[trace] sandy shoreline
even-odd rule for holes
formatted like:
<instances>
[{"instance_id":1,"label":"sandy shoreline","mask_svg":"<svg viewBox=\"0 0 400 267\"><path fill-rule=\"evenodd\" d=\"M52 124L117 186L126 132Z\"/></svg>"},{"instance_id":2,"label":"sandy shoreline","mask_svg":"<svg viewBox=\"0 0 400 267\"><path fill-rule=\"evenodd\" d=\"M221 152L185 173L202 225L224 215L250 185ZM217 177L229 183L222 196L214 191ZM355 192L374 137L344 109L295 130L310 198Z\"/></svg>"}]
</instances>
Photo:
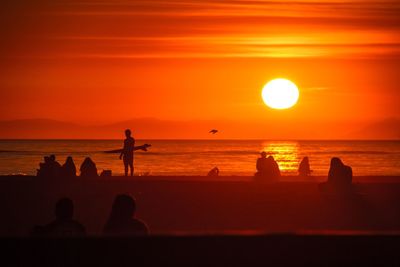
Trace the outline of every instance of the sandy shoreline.
<instances>
[{"instance_id":1,"label":"sandy shoreline","mask_svg":"<svg viewBox=\"0 0 400 267\"><path fill-rule=\"evenodd\" d=\"M84 180L95 181L196 181L219 182L239 181L244 182L254 182L254 176L220 176L216 177L184 175L179 176L175 175L165 176L136 176L126 176L96 177L88 179L77 177L71 181L80 181ZM395 175L391 176L387 175L383 176L370 175L372 176L353 176L353 183L400 183L400 176ZM317 176L301 177L293 175L283 175L278 182L302 182L309 183L322 182L327 180L327 176ZM0 175L0 181L5 181L10 180L14 181L18 180L35 181L45 181L60 180L57 178L49 178L45 179L30 175Z\"/></svg>"}]
</instances>

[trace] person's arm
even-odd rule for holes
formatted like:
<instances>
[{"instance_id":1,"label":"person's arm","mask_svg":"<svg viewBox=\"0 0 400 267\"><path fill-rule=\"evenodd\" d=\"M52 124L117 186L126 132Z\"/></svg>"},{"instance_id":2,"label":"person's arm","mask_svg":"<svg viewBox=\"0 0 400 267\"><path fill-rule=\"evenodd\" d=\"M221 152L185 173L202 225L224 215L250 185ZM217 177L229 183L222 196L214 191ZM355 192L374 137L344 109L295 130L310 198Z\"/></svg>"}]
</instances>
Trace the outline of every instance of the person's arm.
<instances>
[{"instance_id":1,"label":"person's arm","mask_svg":"<svg viewBox=\"0 0 400 267\"><path fill-rule=\"evenodd\" d=\"M124 142L124 145L119 157L119 159L122 159L122 157L125 153L126 149L126 142Z\"/></svg>"}]
</instances>

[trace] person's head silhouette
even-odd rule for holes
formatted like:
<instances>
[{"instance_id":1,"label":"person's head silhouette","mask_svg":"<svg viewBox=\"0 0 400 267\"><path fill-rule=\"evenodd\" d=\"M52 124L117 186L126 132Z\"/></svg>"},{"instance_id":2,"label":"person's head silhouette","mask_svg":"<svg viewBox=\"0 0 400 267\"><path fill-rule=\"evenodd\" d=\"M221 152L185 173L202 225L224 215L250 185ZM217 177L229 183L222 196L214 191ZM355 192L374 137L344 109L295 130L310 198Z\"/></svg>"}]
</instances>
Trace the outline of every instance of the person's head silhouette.
<instances>
[{"instance_id":1,"label":"person's head silhouette","mask_svg":"<svg viewBox=\"0 0 400 267\"><path fill-rule=\"evenodd\" d=\"M342 167L344 165L341 160L341 159L337 157L333 157L331 160L331 167L336 168L338 167Z\"/></svg>"},{"instance_id":2,"label":"person's head silhouette","mask_svg":"<svg viewBox=\"0 0 400 267\"><path fill-rule=\"evenodd\" d=\"M73 212L74 208L72 200L68 198L63 198L59 200L58 200L56 204L55 211L56 218L59 220L68 220L72 219L73 215Z\"/></svg>"},{"instance_id":3,"label":"person's head silhouette","mask_svg":"<svg viewBox=\"0 0 400 267\"><path fill-rule=\"evenodd\" d=\"M73 158L70 156L69 155L66 159L66 164L74 164Z\"/></svg>"},{"instance_id":4,"label":"person's head silhouette","mask_svg":"<svg viewBox=\"0 0 400 267\"><path fill-rule=\"evenodd\" d=\"M128 219L133 217L136 211L136 202L134 198L126 194L119 194L121 195L117 195L113 203L113 204L110 217L114 219Z\"/></svg>"},{"instance_id":5,"label":"person's head silhouette","mask_svg":"<svg viewBox=\"0 0 400 267\"><path fill-rule=\"evenodd\" d=\"M125 135L127 138L131 137L131 133L132 134L130 129L126 129L125 131Z\"/></svg>"},{"instance_id":6,"label":"person's head silhouette","mask_svg":"<svg viewBox=\"0 0 400 267\"><path fill-rule=\"evenodd\" d=\"M51 155L50 155L49 159L50 157L50 161L54 162L56 160L56 156L53 154Z\"/></svg>"},{"instance_id":7,"label":"person's head silhouette","mask_svg":"<svg viewBox=\"0 0 400 267\"><path fill-rule=\"evenodd\" d=\"M259 154L261 154L261 158L266 158L267 154L265 151L263 151Z\"/></svg>"}]
</instances>

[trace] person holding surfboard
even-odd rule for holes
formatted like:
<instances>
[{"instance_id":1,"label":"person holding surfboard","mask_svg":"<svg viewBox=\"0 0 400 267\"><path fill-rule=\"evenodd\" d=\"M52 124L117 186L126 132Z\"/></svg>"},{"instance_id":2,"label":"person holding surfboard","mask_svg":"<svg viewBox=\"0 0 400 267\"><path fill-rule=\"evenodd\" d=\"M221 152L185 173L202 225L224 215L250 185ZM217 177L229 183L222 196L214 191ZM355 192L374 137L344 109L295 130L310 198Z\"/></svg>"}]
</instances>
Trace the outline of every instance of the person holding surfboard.
<instances>
[{"instance_id":1,"label":"person holding surfboard","mask_svg":"<svg viewBox=\"0 0 400 267\"><path fill-rule=\"evenodd\" d=\"M124 141L124 146L120 154L120 159L123 159L125 174L125 176L128 176L128 168L130 168L130 175L133 176L134 170L133 159L134 161L134 151L136 150L140 150L147 151L147 148L151 146L152 145L146 144L145 144L141 146L135 146L135 139L131 136L132 134L130 129L126 129L125 132L126 139Z\"/></svg>"}]
</instances>

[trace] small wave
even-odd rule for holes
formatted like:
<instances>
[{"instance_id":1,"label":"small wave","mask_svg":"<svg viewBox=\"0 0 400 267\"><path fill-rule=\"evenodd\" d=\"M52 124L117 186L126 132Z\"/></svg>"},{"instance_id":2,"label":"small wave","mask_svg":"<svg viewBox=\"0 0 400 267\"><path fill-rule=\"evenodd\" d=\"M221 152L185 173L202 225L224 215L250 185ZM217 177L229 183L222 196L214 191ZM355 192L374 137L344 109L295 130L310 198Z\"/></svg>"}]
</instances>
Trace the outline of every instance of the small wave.
<instances>
[{"instance_id":1,"label":"small wave","mask_svg":"<svg viewBox=\"0 0 400 267\"><path fill-rule=\"evenodd\" d=\"M150 152L152 151L144 152L138 152L144 155L157 155L172 156L177 155L175 156L186 155L214 155L218 154L223 155L256 155L260 153L257 151L233 151L225 150L215 151L209 150L211 151L192 151L172 152Z\"/></svg>"}]
</instances>

